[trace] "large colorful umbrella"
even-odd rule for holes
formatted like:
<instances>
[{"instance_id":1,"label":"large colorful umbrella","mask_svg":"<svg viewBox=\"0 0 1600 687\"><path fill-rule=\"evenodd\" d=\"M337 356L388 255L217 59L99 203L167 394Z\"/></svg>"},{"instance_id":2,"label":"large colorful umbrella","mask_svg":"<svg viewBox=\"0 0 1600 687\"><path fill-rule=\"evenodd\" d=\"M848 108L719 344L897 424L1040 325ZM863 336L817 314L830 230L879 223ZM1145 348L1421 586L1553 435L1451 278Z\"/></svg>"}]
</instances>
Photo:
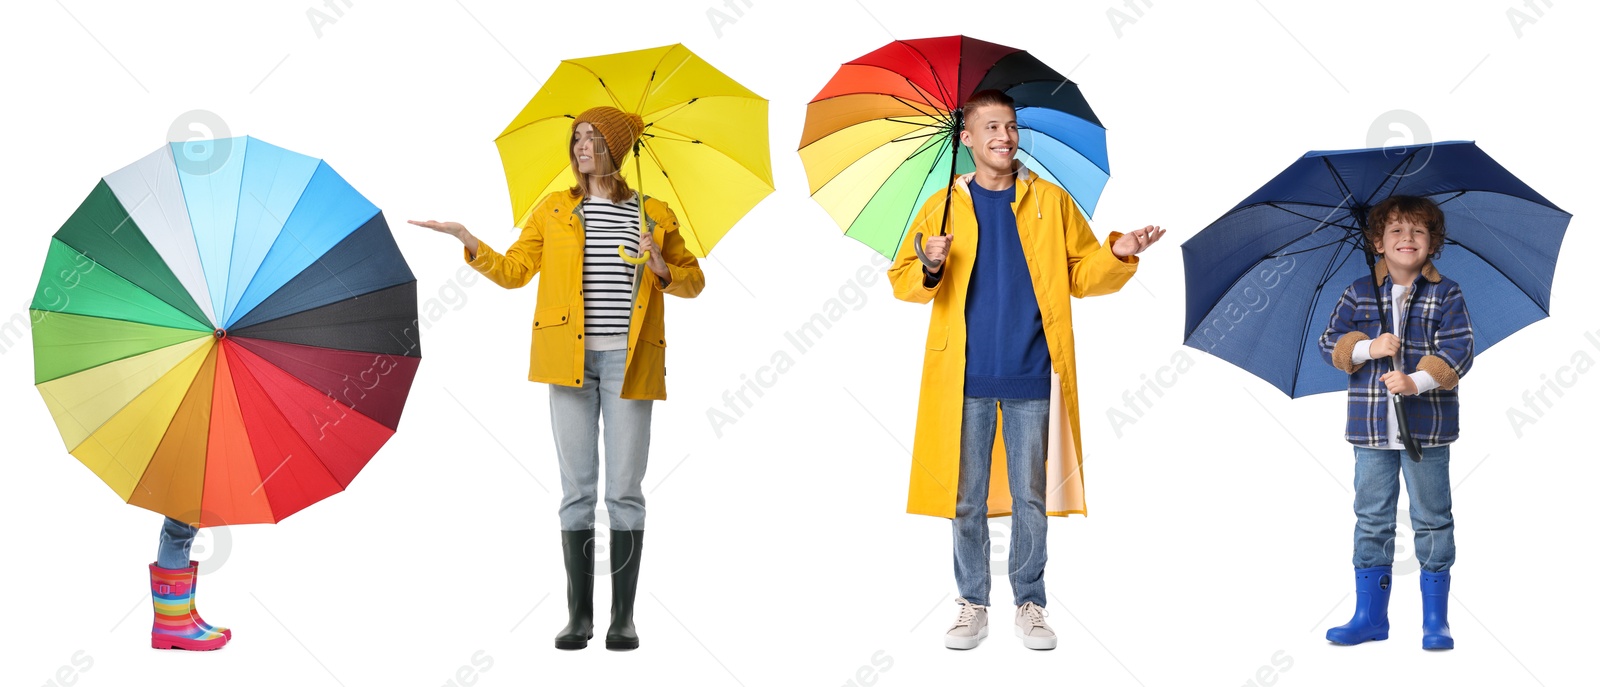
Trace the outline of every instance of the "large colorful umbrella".
<instances>
[{"instance_id":1,"label":"large colorful umbrella","mask_svg":"<svg viewBox=\"0 0 1600 687\"><path fill-rule=\"evenodd\" d=\"M537 201L548 193L566 190L574 184L568 154L572 119L593 106L609 106L640 116L645 126L631 157L616 161L619 170L635 169L634 186L673 207L687 249L704 258L740 218L773 190L767 123L767 101L729 78L680 44L564 61L497 139L512 201L513 220L520 226Z\"/></svg>"},{"instance_id":2,"label":"large colorful umbrella","mask_svg":"<svg viewBox=\"0 0 1600 687\"><path fill-rule=\"evenodd\" d=\"M345 488L395 430L419 360L415 281L379 210L325 163L251 137L173 143L102 179L52 239L32 305L35 382L69 451L127 502L201 526L277 521Z\"/></svg>"},{"instance_id":3,"label":"large colorful umbrella","mask_svg":"<svg viewBox=\"0 0 1600 687\"><path fill-rule=\"evenodd\" d=\"M1358 279L1374 277L1372 257L1363 234L1371 208L1392 195L1423 196L1436 202L1444 213L1448 239L1436 267L1460 285L1471 315L1476 353L1549 314L1555 260L1571 217L1468 141L1398 147L1310 152L1184 244L1187 303L1184 343L1235 364L1293 397L1346 389L1349 376L1322 362L1318 342L1345 287Z\"/></svg>"},{"instance_id":4,"label":"large colorful umbrella","mask_svg":"<svg viewBox=\"0 0 1600 687\"><path fill-rule=\"evenodd\" d=\"M1019 131L1018 158L1042 177L1065 188L1090 217L1109 177L1105 130L1074 83L1025 51L962 36L896 41L845 64L808 105L800 150L813 198L827 210L845 234L892 258L920 207L956 175L974 170L970 152L959 145L960 109L969 96L980 90L999 89L1016 100Z\"/></svg>"}]
</instances>

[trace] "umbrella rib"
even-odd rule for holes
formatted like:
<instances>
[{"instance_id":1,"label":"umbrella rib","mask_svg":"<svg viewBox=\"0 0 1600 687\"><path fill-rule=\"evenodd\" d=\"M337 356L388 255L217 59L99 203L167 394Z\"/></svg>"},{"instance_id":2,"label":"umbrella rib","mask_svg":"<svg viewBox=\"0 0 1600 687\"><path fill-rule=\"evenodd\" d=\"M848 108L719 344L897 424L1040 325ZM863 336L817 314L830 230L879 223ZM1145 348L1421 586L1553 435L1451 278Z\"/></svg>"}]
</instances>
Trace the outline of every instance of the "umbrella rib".
<instances>
[{"instance_id":1,"label":"umbrella rib","mask_svg":"<svg viewBox=\"0 0 1600 687\"><path fill-rule=\"evenodd\" d=\"M891 145L901 141L891 140L890 141L874 146L867 152L857 158L838 172L832 177L817 187L817 191L810 194L813 198L819 193L837 180L868 155L886 146ZM918 145L912 153L901 160L902 165L907 160L915 156L916 153L924 150L924 146Z\"/></svg>"},{"instance_id":2,"label":"umbrella rib","mask_svg":"<svg viewBox=\"0 0 1600 687\"><path fill-rule=\"evenodd\" d=\"M936 85L941 91L940 96L948 103L953 102L955 94L945 85L938 73L937 68L933 65L931 60L920 49L902 40L896 40L897 43L917 54L927 66L933 78ZM958 59L960 54L958 45Z\"/></svg>"},{"instance_id":3,"label":"umbrella rib","mask_svg":"<svg viewBox=\"0 0 1600 687\"><path fill-rule=\"evenodd\" d=\"M1345 181L1333 166L1328 158L1324 156L1323 160L1325 167L1333 178L1340 190L1344 192L1345 199L1336 208L1343 208L1350 200L1354 194ZM1358 225L1364 228L1365 222L1363 218L1359 217L1352 207L1349 213L1355 217Z\"/></svg>"},{"instance_id":4,"label":"umbrella rib","mask_svg":"<svg viewBox=\"0 0 1600 687\"><path fill-rule=\"evenodd\" d=\"M1311 231L1297 237L1279 246L1269 253L1269 255L1274 254L1284 249L1298 241L1313 234L1324 226L1330 225L1327 217L1320 220L1312 217L1307 217L1282 208L1273 203L1267 203L1268 206L1303 217L1314 220L1319 221L1319 226ZM1334 211L1329 213L1328 217L1332 217L1343 205L1330 208ZM1349 228L1342 225L1332 225L1347 229ZM1346 201L1349 201L1347 196ZM1341 238L1347 238L1348 236Z\"/></svg>"},{"instance_id":5,"label":"umbrella rib","mask_svg":"<svg viewBox=\"0 0 1600 687\"><path fill-rule=\"evenodd\" d=\"M940 111L938 107L930 103L924 103L930 106L932 111L926 111L911 102L893 94L887 94L892 98L903 105L916 111L921 115L934 118L944 123L948 124L950 120L949 116ZM907 77L906 80L909 85L916 87Z\"/></svg>"},{"instance_id":6,"label":"umbrella rib","mask_svg":"<svg viewBox=\"0 0 1600 687\"><path fill-rule=\"evenodd\" d=\"M699 100L699 97L693 97L686 101L678 104L670 111L656 117L650 121L645 123L645 128L648 129L658 122L676 113L691 104Z\"/></svg>"},{"instance_id":7,"label":"umbrella rib","mask_svg":"<svg viewBox=\"0 0 1600 687\"><path fill-rule=\"evenodd\" d=\"M841 169L826 181L817 187L817 191L810 194L814 198L815 194L832 183L852 167L857 164L868 155L886 146L898 142L894 139L875 145L858 157L848 165ZM824 139L818 139L813 145L814 145ZM921 146L918 146L917 150L921 150Z\"/></svg>"},{"instance_id":8,"label":"umbrella rib","mask_svg":"<svg viewBox=\"0 0 1600 687\"><path fill-rule=\"evenodd\" d=\"M1277 252L1271 253L1266 256L1276 258L1297 255L1322 249L1342 243L1350 245L1354 248L1359 248L1360 244L1347 236L1343 236L1331 242L1296 251L1286 252Z\"/></svg>"},{"instance_id":9,"label":"umbrella rib","mask_svg":"<svg viewBox=\"0 0 1600 687\"><path fill-rule=\"evenodd\" d=\"M667 56L673 51L670 47L668 50L663 52L662 56L654 67L652 67L650 79L641 93L638 103L634 109L635 112L642 112L645 102L651 94L651 87L655 82L655 77L660 67L664 62ZM672 74L669 74L667 78L662 83L671 78ZM677 70L675 69L673 73L675 74Z\"/></svg>"},{"instance_id":10,"label":"umbrella rib","mask_svg":"<svg viewBox=\"0 0 1600 687\"><path fill-rule=\"evenodd\" d=\"M908 209L907 218L901 221L900 235L895 244L897 248L904 239L904 235L910 228L909 222L916 214L920 208L914 201ZM884 184L880 184L878 189L874 191L873 195L857 212L845 229L845 235L848 235L849 230L872 203L878 192L882 190ZM936 153L930 162L927 172L923 175L924 183L927 177L932 175L937 167L938 163L942 157L942 153ZM928 149L927 145L918 145L916 150L901 161L902 165ZM941 143L938 148L943 148ZM895 167L898 171L899 164ZM947 193L949 189L947 185L946 189ZM887 184L887 178L884 183ZM920 188L918 194L920 195Z\"/></svg>"},{"instance_id":11,"label":"umbrella rib","mask_svg":"<svg viewBox=\"0 0 1600 687\"><path fill-rule=\"evenodd\" d=\"M229 368L230 374L244 373L260 388L261 395L266 398L267 402L273 412L293 431L294 425L289 419L287 413L271 395L267 393L265 383L247 367L243 355L231 357L235 364L230 364ZM343 482L333 475L332 471L323 460L321 456L300 435L298 431L294 431L292 436L300 440L310 452L310 461L325 472L331 481L340 486L340 492L349 487L347 483ZM277 468L257 485L256 490L261 490L270 479L276 475L278 470L293 456L291 452ZM295 383L311 388L304 381L294 378ZM249 441L249 433L246 429L246 440ZM253 441L252 449L256 448ZM252 351L250 355L256 355ZM241 414L244 412L241 406Z\"/></svg>"},{"instance_id":12,"label":"umbrella rib","mask_svg":"<svg viewBox=\"0 0 1600 687\"><path fill-rule=\"evenodd\" d=\"M1278 252L1298 241L1312 234L1314 231L1299 235L1287 242L1286 242L1267 252L1266 257L1281 257ZM1254 266L1252 264L1251 269L1247 269L1235 276L1227 288L1223 289L1221 293L1224 296L1229 293L1250 273ZM1271 202L1250 206L1253 207L1258 207L1261 205L1265 205L1282 210L1284 209ZM1185 338L1186 340L1194 335L1194 330L1190 330L1185 333ZM1207 310L1208 315L1217 306L1214 302ZM1319 220L1325 225L1327 224L1326 220ZM1326 245L1332 245L1339 242L1337 241ZM1200 324L1196 324L1195 329L1199 328ZM1257 260L1255 264L1259 264L1260 260ZM1225 215L1224 218L1232 214L1234 213L1229 213L1229 215ZM1316 219L1314 218L1306 217L1309 219ZM1301 253L1306 251L1297 251ZM1338 209L1336 206L1334 210Z\"/></svg>"},{"instance_id":13,"label":"umbrella rib","mask_svg":"<svg viewBox=\"0 0 1600 687\"><path fill-rule=\"evenodd\" d=\"M1447 240L1447 244L1454 244L1467 251L1479 259L1492 268L1510 283L1516 286L1517 282L1509 277L1498 265L1484 257L1481 253L1466 245L1454 240ZM1546 304L1537 304L1547 317L1549 314ZM1530 300L1533 300L1529 294L1519 286L1517 286L1518 290L1530 296ZM1553 289L1553 285L1545 283L1542 285ZM1543 282L1535 272L1533 276ZM1524 264L1531 274L1533 271ZM1493 235L1493 232L1489 232Z\"/></svg>"},{"instance_id":14,"label":"umbrella rib","mask_svg":"<svg viewBox=\"0 0 1600 687\"><path fill-rule=\"evenodd\" d=\"M715 146L703 142L696 139L690 139L687 134L677 131L663 128L659 130L675 135L684 137L684 140L690 140L701 145L732 161L758 180L766 184L770 190L772 184L757 172L753 170L736 158L722 151ZM675 140L677 139L664 138L660 140ZM654 151L651 151L652 158L655 159ZM652 138L655 138L656 134L651 134Z\"/></svg>"},{"instance_id":15,"label":"umbrella rib","mask_svg":"<svg viewBox=\"0 0 1600 687\"><path fill-rule=\"evenodd\" d=\"M1410 165L1414 161L1417 150L1410 150L1403 160L1396 164L1384 178L1383 182L1378 185L1364 202L1370 206L1372 199L1377 197L1382 191L1384 187L1389 185L1392 180L1398 188L1398 183L1397 178L1409 170Z\"/></svg>"},{"instance_id":16,"label":"umbrella rib","mask_svg":"<svg viewBox=\"0 0 1600 687\"><path fill-rule=\"evenodd\" d=\"M682 210L683 219L679 220L680 227L689 222L690 213L687 207L687 199L677 191L675 184L662 163L650 145L641 140L640 146L654 161ZM691 232L685 235L685 242L693 241L697 246L700 242L698 236ZM644 212L643 179L640 179L640 205L641 213Z\"/></svg>"},{"instance_id":17,"label":"umbrella rib","mask_svg":"<svg viewBox=\"0 0 1600 687\"><path fill-rule=\"evenodd\" d=\"M663 136L659 134L649 133L643 133L640 138L649 138L652 140L672 141L698 144L703 143L697 139L684 138L672 136Z\"/></svg>"},{"instance_id":18,"label":"umbrella rib","mask_svg":"<svg viewBox=\"0 0 1600 687\"><path fill-rule=\"evenodd\" d=\"M1317 282L1311 298L1312 306L1306 309L1305 322L1302 329L1302 341L1299 349L1303 354L1296 357L1295 367L1292 378L1296 386L1298 386L1300 372L1304 358L1303 353L1306 339L1309 335L1314 321L1315 305L1330 277L1338 272L1354 253L1353 251L1344 254L1344 259L1339 261L1337 267L1333 263L1340 256L1340 251L1334 251L1327 266L1325 266L1323 275ZM1296 397L1291 392L1291 398Z\"/></svg>"},{"instance_id":19,"label":"umbrella rib","mask_svg":"<svg viewBox=\"0 0 1600 687\"><path fill-rule=\"evenodd\" d=\"M563 64L570 64L587 72L593 76L601 86L606 95L617 109L623 109L622 103L605 83L603 78L595 71L582 63L574 61L563 61Z\"/></svg>"},{"instance_id":20,"label":"umbrella rib","mask_svg":"<svg viewBox=\"0 0 1600 687\"><path fill-rule=\"evenodd\" d=\"M888 142L892 143L902 142L937 136L947 135L948 131L942 130L911 136L906 136L898 137Z\"/></svg>"},{"instance_id":21,"label":"umbrella rib","mask_svg":"<svg viewBox=\"0 0 1600 687\"><path fill-rule=\"evenodd\" d=\"M927 128L946 128L940 124L932 124L899 119L891 116L892 117L883 117L876 120L867 120L870 121L886 121L907 124Z\"/></svg>"},{"instance_id":22,"label":"umbrella rib","mask_svg":"<svg viewBox=\"0 0 1600 687\"><path fill-rule=\"evenodd\" d=\"M1353 227L1328 220L1335 214L1330 212L1328 217L1318 218L1291 210L1274 201L1263 204L1279 210L1305 219L1317 221L1323 226L1335 226L1351 230L1361 231L1359 227ZM1335 211L1346 207L1342 204L1337 206L1328 206L1316 205L1316 207L1325 207ZM1345 200L1349 201L1348 195Z\"/></svg>"}]
</instances>

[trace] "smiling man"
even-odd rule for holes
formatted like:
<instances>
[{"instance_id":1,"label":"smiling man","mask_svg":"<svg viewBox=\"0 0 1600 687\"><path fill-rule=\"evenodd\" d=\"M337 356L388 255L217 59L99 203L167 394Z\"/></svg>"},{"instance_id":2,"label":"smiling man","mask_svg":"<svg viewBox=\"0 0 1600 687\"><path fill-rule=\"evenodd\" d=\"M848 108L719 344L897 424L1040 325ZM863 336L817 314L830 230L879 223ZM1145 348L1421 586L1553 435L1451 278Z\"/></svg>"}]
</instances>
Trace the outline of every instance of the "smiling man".
<instances>
[{"instance_id":1,"label":"smiling man","mask_svg":"<svg viewBox=\"0 0 1600 687\"><path fill-rule=\"evenodd\" d=\"M976 168L927 200L888 271L897 299L933 304L926 345L907 512L952 518L960 612L944 641L949 649L974 649L987 635L990 540L986 517L1012 515L1008 571L1016 603L1015 634L1031 649L1054 649L1057 638L1045 620L1046 517L1084 512L1070 298L1115 293L1134 275L1140 254L1165 233L1153 225L1125 234L1114 232L1101 244L1065 189L1038 177L1015 158L1020 141L1014 100L998 90L973 93L961 109L961 143L970 149ZM927 235L926 264L915 255L918 235ZM991 476L997 474L1010 486L991 490ZM941 224L949 233L933 237Z\"/></svg>"}]
</instances>

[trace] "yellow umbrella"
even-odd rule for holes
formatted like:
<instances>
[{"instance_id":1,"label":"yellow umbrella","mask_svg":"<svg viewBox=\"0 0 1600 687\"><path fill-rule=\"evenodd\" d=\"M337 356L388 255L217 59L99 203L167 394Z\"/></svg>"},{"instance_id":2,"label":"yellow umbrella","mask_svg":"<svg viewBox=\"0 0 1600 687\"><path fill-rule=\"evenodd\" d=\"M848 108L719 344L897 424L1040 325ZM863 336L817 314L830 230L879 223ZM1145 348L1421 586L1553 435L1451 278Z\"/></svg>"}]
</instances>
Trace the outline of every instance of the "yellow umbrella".
<instances>
[{"instance_id":1,"label":"yellow umbrella","mask_svg":"<svg viewBox=\"0 0 1600 687\"><path fill-rule=\"evenodd\" d=\"M574 184L567 152L573 118L594 106L609 106L641 116L645 128L633 150L634 187L674 208L686 246L695 256L704 257L740 218L773 190L767 127L767 101L729 78L680 44L564 61L497 139L512 201L513 218L520 227L537 201L546 194L570 188ZM626 158L618 161L619 170L629 168Z\"/></svg>"}]
</instances>

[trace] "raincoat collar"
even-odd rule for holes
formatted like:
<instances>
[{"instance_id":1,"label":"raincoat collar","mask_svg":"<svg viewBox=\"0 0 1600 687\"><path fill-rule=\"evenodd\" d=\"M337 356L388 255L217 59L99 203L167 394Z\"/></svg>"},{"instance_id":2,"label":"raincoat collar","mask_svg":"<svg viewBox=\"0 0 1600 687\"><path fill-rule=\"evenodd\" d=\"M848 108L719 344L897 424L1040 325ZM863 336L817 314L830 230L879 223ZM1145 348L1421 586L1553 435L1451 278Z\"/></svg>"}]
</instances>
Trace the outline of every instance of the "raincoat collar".
<instances>
[{"instance_id":1,"label":"raincoat collar","mask_svg":"<svg viewBox=\"0 0 1600 687\"><path fill-rule=\"evenodd\" d=\"M1030 195L1036 177L1027 166L1019 160L1013 160L1016 177L1017 191L1012 204L1014 209L1026 197ZM957 176L955 184L971 201L971 192L968 186L975 177L976 171ZM1042 219L1042 210L1038 196L1034 193L1033 197L1036 213L1036 219Z\"/></svg>"},{"instance_id":2,"label":"raincoat collar","mask_svg":"<svg viewBox=\"0 0 1600 687\"><path fill-rule=\"evenodd\" d=\"M1034 175L1019 159L1013 161L1018 185L1031 185ZM976 171L960 175L956 178L955 185L970 196L970 190L967 185L975 178ZM1018 193L1019 200L1022 193Z\"/></svg>"}]
</instances>

